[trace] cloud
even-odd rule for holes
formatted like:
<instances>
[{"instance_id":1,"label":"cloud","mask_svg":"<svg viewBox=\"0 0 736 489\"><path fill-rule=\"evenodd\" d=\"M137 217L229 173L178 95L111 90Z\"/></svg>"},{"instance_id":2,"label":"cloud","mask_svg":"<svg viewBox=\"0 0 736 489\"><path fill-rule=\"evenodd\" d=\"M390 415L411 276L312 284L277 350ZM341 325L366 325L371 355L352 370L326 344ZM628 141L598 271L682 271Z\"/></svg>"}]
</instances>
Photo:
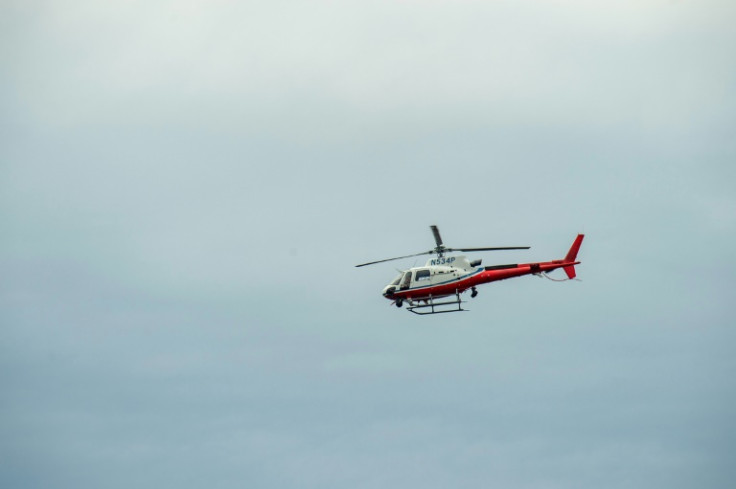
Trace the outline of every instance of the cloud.
<instances>
[{"instance_id":1,"label":"cloud","mask_svg":"<svg viewBox=\"0 0 736 489\"><path fill-rule=\"evenodd\" d=\"M627 124L645 128L687 123L711 115L727 95L733 73L721 50L711 49L722 40L712 30L720 25L719 17L692 6L635 2L596 9L582 2L504 4L431 2L419 8L411 2L375 2L369 7L356 2L271 2L266 6L250 3L153 2L142 5L135 2L104 4L84 2L42 9L33 19L30 30L15 40L21 52L13 62L14 86L24 106L40 120L62 125L109 121L149 124L181 122L223 128L236 124L251 130L279 131L306 139L324 137L346 125L354 131L383 126L396 130L395 123L425 124L432 118L455 124L466 119L508 124L571 124L581 120L604 126ZM725 11L730 7L716 4L712 12ZM321 120L322 131L315 128L314 120ZM695 69L683 70L683 60Z\"/></svg>"},{"instance_id":2,"label":"cloud","mask_svg":"<svg viewBox=\"0 0 736 489\"><path fill-rule=\"evenodd\" d=\"M726 486L732 478L732 362L730 308L733 267L732 118L731 5L724 2L391 2L107 2L21 2L3 6L1 91L0 274L2 399L0 406L0 480L4 486L75 487L170 485L224 487L549 486L654 487ZM396 274L392 264L355 269L356 263L427 250L434 244L427 225L437 223L451 246L532 245L531 251L482 255L485 265L561 258L577 231L586 232L577 282L558 284L526 277L487 286L468 306L471 312L419 319L382 299L379 289Z\"/></svg>"}]
</instances>

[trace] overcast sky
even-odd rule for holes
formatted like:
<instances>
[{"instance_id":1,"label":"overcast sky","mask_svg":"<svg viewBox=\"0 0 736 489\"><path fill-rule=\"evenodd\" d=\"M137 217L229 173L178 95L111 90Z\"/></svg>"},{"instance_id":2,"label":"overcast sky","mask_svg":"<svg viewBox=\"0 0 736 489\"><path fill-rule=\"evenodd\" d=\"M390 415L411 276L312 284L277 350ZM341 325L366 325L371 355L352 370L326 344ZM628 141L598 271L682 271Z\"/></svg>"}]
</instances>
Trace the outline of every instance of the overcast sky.
<instances>
[{"instance_id":1,"label":"overcast sky","mask_svg":"<svg viewBox=\"0 0 736 489\"><path fill-rule=\"evenodd\" d=\"M0 486L31 488L471 488L731 488L736 484L736 401L733 303L736 290L736 54L735 5L726 1L305 1L10 1L0 3ZM379 293L399 269L422 263L413 259L356 269L354 264L428 250L434 245L428 225L437 223L448 246L531 246L530 251L481 253L485 265L561 259L578 232L585 232L577 281L558 283L528 277L482 286L465 313L418 317L391 306Z\"/></svg>"}]
</instances>

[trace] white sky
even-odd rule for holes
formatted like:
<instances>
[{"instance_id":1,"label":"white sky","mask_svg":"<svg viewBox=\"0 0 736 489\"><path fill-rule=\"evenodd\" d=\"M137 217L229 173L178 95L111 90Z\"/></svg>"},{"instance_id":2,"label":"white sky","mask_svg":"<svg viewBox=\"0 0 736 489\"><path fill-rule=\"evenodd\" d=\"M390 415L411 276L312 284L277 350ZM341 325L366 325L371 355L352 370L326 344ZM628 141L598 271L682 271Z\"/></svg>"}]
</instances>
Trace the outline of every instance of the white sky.
<instances>
[{"instance_id":1,"label":"white sky","mask_svg":"<svg viewBox=\"0 0 736 489\"><path fill-rule=\"evenodd\" d=\"M731 301L736 273L736 205L734 152L736 9L730 2L320 1L110 1L4 2L0 8L0 293L0 485L4 487L304 487L308 488L463 487L731 487L735 444ZM527 277L483 287L467 313L420 318L389 306L379 291L408 260L355 270L353 264L431 249L430 224L438 224L448 246L533 246L530 251L480 255L486 264L547 260L563 256L577 232L586 232L577 282L558 284Z\"/></svg>"}]
</instances>

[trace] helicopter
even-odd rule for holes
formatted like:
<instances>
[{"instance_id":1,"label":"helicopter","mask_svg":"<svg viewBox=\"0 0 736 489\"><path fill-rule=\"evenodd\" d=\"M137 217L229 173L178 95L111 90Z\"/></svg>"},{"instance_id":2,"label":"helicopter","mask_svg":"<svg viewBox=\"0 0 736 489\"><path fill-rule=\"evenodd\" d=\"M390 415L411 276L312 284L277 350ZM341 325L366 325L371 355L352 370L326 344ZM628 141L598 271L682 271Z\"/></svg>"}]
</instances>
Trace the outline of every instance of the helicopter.
<instances>
[{"instance_id":1,"label":"helicopter","mask_svg":"<svg viewBox=\"0 0 736 489\"><path fill-rule=\"evenodd\" d=\"M576 260L584 235L578 234L566 255L563 259L534 263L481 266L482 259L469 260L465 255L447 256L446 253L511 250L527 250L529 246L466 248L445 247L437 225L430 225L436 245L432 250L409 255L363 263L355 266L359 267L424 255L436 255L436 258L430 258L423 267L414 267L400 272L398 276L382 289L382 295L400 308L407 302L407 311L420 315L465 311L460 295L470 289L472 299L478 295L477 285L527 275L545 276L556 281L576 279L575 265L581 264ZM555 279L546 274L561 267L568 279Z\"/></svg>"}]
</instances>

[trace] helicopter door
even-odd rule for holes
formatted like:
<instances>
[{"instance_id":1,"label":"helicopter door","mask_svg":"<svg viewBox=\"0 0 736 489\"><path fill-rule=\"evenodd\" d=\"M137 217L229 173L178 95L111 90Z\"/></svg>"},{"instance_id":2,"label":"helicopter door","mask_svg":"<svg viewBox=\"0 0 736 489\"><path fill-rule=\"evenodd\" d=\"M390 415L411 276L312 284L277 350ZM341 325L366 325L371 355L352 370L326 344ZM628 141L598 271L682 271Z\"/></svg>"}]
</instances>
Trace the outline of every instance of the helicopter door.
<instances>
[{"instance_id":1,"label":"helicopter door","mask_svg":"<svg viewBox=\"0 0 736 489\"><path fill-rule=\"evenodd\" d=\"M411 281L412 275L412 271L408 271L404 274L400 288L400 290L402 290L409 289Z\"/></svg>"}]
</instances>

